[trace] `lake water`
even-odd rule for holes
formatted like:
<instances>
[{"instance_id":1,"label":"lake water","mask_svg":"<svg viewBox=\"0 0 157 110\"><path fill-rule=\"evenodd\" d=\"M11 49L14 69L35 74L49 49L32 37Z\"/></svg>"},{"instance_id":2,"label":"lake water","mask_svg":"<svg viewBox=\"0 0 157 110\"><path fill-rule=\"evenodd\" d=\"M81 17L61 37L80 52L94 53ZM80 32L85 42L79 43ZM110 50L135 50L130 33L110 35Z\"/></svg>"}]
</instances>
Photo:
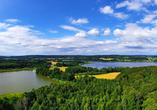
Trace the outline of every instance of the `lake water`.
<instances>
[{"instance_id":1,"label":"lake water","mask_svg":"<svg viewBox=\"0 0 157 110\"><path fill-rule=\"evenodd\" d=\"M129 68L133 67L137 67L150 66L157 66L157 63L155 63L149 62L151 63L143 62L99 62L91 61L92 64L86 64L81 66L89 67L98 68L98 69L111 67L115 68L113 67L131 67Z\"/></svg>"},{"instance_id":2,"label":"lake water","mask_svg":"<svg viewBox=\"0 0 157 110\"><path fill-rule=\"evenodd\" d=\"M0 94L3 95L1 94L12 93L19 93L23 92L30 91L34 88L35 89L42 87L40 86L50 85L52 83L59 83L59 81L53 80L47 77L40 75L36 74L35 71L36 70L30 71L26 70L28 71L24 71L8 72L0 73Z\"/></svg>"}]
</instances>

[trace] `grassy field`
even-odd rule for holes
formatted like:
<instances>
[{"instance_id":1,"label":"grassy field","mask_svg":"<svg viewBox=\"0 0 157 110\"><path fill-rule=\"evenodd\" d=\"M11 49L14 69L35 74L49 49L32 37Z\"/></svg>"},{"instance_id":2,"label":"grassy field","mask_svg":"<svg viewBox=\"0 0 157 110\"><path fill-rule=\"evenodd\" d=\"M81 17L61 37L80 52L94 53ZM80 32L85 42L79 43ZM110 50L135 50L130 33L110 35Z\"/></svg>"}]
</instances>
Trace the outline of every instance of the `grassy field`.
<instances>
[{"instance_id":1,"label":"grassy field","mask_svg":"<svg viewBox=\"0 0 157 110\"><path fill-rule=\"evenodd\" d=\"M157 58L155 57L148 57L147 56L148 60L156 60Z\"/></svg>"},{"instance_id":2,"label":"grassy field","mask_svg":"<svg viewBox=\"0 0 157 110\"><path fill-rule=\"evenodd\" d=\"M58 68L64 72L65 72L65 69L69 67L56 67ZM52 67L51 66L50 70L53 70L55 67L56 66Z\"/></svg>"},{"instance_id":3,"label":"grassy field","mask_svg":"<svg viewBox=\"0 0 157 110\"><path fill-rule=\"evenodd\" d=\"M89 75L87 76L91 76L101 79L115 79L118 74L119 76L120 72L113 72L111 73L106 74L94 75ZM75 78L79 77L80 75L76 75ZM86 75L82 75L80 76L84 77Z\"/></svg>"},{"instance_id":4,"label":"grassy field","mask_svg":"<svg viewBox=\"0 0 157 110\"><path fill-rule=\"evenodd\" d=\"M98 58L104 60L109 60L109 61L113 59L114 58Z\"/></svg>"}]
</instances>

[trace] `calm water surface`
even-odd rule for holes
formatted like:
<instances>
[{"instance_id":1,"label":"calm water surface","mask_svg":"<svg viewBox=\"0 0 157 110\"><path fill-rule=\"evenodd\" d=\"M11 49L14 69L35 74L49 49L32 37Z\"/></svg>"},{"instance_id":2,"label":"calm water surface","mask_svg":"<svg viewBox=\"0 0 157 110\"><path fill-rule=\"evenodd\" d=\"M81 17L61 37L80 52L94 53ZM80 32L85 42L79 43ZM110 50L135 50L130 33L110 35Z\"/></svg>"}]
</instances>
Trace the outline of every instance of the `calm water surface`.
<instances>
[{"instance_id":1,"label":"calm water surface","mask_svg":"<svg viewBox=\"0 0 157 110\"><path fill-rule=\"evenodd\" d=\"M89 67L98 68L98 69L111 67L115 68L113 67L131 67L129 68L133 67L137 67L150 66L157 66L157 63L153 63L139 62L97 62L91 61L92 64L86 64L81 66Z\"/></svg>"},{"instance_id":2,"label":"calm water surface","mask_svg":"<svg viewBox=\"0 0 157 110\"><path fill-rule=\"evenodd\" d=\"M0 94L13 93L18 93L27 91L31 91L33 88L36 89L42 87L40 86L50 85L52 83L58 83L60 82L50 79L47 77L40 75L36 74L35 71L36 70L30 71L26 70L28 71L24 71L8 72L0 73Z\"/></svg>"}]
</instances>

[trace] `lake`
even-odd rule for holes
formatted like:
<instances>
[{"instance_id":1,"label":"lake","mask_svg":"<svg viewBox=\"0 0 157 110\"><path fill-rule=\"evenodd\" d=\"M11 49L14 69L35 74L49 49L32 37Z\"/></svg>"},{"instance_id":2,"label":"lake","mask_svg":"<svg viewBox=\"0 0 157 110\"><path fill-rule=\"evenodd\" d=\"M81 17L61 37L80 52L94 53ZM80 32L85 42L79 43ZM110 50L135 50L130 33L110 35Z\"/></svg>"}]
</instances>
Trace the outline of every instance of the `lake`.
<instances>
[{"instance_id":1,"label":"lake","mask_svg":"<svg viewBox=\"0 0 157 110\"><path fill-rule=\"evenodd\" d=\"M29 91L31 91L33 88L36 89L46 85L50 85L52 83L59 83L59 81L53 80L45 76L40 75L35 73L35 70L30 71L26 70L28 71L23 70L23 71L8 72L0 73L0 95L8 93L19 93Z\"/></svg>"},{"instance_id":2,"label":"lake","mask_svg":"<svg viewBox=\"0 0 157 110\"><path fill-rule=\"evenodd\" d=\"M137 67L150 66L157 66L157 63L149 62L150 63L144 62L103 62L89 61L93 64L85 64L81 66L96 68L100 69L103 68L114 67L112 68L117 67L131 67L129 68L133 67Z\"/></svg>"}]
</instances>

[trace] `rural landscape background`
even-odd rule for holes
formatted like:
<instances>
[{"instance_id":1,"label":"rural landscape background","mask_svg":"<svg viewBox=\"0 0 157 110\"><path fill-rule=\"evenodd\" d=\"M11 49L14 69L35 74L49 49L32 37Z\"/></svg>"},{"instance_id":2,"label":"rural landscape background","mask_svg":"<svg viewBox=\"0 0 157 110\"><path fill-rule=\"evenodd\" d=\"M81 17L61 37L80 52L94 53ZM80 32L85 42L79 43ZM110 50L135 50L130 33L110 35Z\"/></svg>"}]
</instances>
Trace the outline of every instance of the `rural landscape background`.
<instances>
[{"instance_id":1,"label":"rural landscape background","mask_svg":"<svg viewBox=\"0 0 157 110\"><path fill-rule=\"evenodd\" d=\"M157 30L157 0L84 0L63 0L65 1L57 0L4 0L0 2L0 110L157 110Z\"/></svg>"}]
</instances>

